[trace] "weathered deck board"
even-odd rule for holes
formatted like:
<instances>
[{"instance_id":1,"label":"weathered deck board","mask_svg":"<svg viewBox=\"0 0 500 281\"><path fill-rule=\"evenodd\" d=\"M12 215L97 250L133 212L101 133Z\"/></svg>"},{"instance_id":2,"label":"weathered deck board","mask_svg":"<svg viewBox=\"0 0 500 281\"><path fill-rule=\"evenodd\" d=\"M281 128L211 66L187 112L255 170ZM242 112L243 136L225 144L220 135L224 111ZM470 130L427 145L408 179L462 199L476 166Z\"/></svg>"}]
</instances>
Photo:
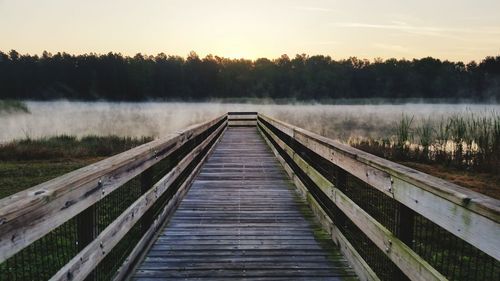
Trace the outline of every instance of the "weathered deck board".
<instances>
[{"instance_id":1,"label":"weathered deck board","mask_svg":"<svg viewBox=\"0 0 500 281\"><path fill-rule=\"evenodd\" d=\"M227 279L252 280L351 280L356 278L354 273L326 235L322 234L319 226L313 222L311 213L304 202L294 193L292 184L280 165L255 128L235 128L229 128L193 183L189 192L140 265L133 276L133 280L216 280Z\"/></svg>"}]
</instances>

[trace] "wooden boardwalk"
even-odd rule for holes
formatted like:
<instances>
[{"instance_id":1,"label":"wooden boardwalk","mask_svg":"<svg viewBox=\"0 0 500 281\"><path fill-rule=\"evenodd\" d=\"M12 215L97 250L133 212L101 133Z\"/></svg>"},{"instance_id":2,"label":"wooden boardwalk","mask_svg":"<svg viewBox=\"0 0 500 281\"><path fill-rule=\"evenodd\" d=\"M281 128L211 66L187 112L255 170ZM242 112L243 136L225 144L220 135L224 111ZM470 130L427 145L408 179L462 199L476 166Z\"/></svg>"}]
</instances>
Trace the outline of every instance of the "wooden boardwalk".
<instances>
[{"instance_id":1,"label":"wooden boardwalk","mask_svg":"<svg viewBox=\"0 0 500 281\"><path fill-rule=\"evenodd\" d=\"M249 280L357 280L355 275L329 238L313 220L313 216L306 204L295 194L294 187L278 161L257 131L256 127L229 127L194 181L188 193L173 216L134 273L132 280L217 280L226 279Z\"/></svg>"}]
</instances>

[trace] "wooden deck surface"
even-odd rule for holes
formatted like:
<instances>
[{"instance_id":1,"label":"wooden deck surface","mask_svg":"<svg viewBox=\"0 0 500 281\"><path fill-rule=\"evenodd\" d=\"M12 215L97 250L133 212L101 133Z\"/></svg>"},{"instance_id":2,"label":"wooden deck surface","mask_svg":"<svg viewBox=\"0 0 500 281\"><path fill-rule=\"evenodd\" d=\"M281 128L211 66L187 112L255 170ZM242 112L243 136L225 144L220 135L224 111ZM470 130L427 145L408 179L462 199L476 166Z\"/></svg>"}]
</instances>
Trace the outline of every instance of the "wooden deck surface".
<instances>
[{"instance_id":1,"label":"wooden deck surface","mask_svg":"<svg viewBox=\"0 0 500 281\"><path fill-rule=\"evenodd\" d=\"M355 275L333 244L314 221L312 214L305 203L296 195L292 184L279 163L255 128L229 127L212 154L193 183L188 193L171 219L134 273L133 280L335 280L356 280Z\"/></svg>"}]
</instances>

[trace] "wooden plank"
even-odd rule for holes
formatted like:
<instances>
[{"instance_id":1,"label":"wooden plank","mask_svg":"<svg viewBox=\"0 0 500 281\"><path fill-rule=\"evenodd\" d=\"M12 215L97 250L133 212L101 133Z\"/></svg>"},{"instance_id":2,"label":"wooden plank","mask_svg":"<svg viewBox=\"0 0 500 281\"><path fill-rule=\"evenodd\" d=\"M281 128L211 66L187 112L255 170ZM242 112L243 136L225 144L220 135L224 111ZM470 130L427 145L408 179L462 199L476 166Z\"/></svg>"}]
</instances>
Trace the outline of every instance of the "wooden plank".
<instances>
[{"instance_id":1,"label":"wooden plank","mask_svg":"<svg viewBox=\"0 0 500 281\"><path fill-rule=\"evenodd\" d=\"M241 121L245 120L246 121L256 121L257 119L257 113L253 114L228 114L228 120L231 121L239 120Z\"/></svg>"},{"instance_id":2,"label":"wooden plank","mask_svg":"<svg viewBox=\"0 0 500 281\"><path fill-rule=\"evenodd\" d=\"M256 115L259 113L257 112L244 112L236 111L234 112L228 112L227 114L228 116L237 115Z\"/></svg>"},{"instance_id":3,"label":"wooden plank","mask_svg":"<svg viewBox=\"0 0 500 281\"><path fill-rule=\"evenodd\" d=\"M188 245L166 244L157 244L150 250L161 251L201 251L224 250L239 250L243 251L256 250L263 250L267 251L274 250L301 250L305 251L312 250L331 250L334 248L329 248L322 246L317 243L311 244L299 244L295 243L285 244L274 244L270 245L257 243L252 245L245 244L245 245L237 244L239 245L225 245L221 244L203 245L200 244L196 245Z\"/></svg>"},{"instance_id":4,"label":"wooden plank","mask_svg":"<svg viewBox=\"0 0 500 281\"><path fill-rule=\"evenodd\" d=\"M218 235L214 236L208 235L198 235L194 234L186 237L183 235L176 235L171 233L167 235L164 233L158 236L158 242L169 240L181 240L183 239L189 241L212 240L221 240L219 239L227 240L231 240L231 239L240 241L261 239L266 240L300 240L304 240L311 239L311 237L308 233L300 235L296 234L292 235L291 234L287 235L279 234L281 235L272 235L241 234L236 237L232 235Z\"/></svg>"},{"instance_id":5,"label":"wooden plank","mask_svg":"<svg viewBox=\"0 0 500 281\"><path fill-rule=\"evenodd\" d=\"M288 281L292 279L289 277L268 277L270 276L262 277L254 277L256 276L250 277L240 276L236 278L231 278L241 281ZM294 276L292 280L299 281L331 281L338 280L340 279L332 279L331 277L305 276ZM219 277L195 277L191 278L182 278L183 281L219 281L222 279ZM164 278L160 279L156 278L140 277L142 278L135 278L131 280L153 281L164 280L180 280L176 277L172 278ZM348 277L344 277L340 280L358 280L359 279Z\"/></svg>"},{"instance_id":6,"label":"wooden plank","mask_svg":"<svg viewBox=\"0 0 500 281\"><path fill-rule=\"evenodd\" d=\"M310 276L310 281L317 277L342 278L355 278L354 272L348 268L345 261L327 235L319 236L320 229L311 219L311 214L303 200L293 195L292 188L286 174L273 172L271 177L264 171L270 167L275 171L279 169L279 164L258 134L256 128L233 128L229 127L225 134L193 183L190 190L132 278L136 280L179 278L183 279L212 277L240 279L249 276L264 280L284 277ZM269 158L269 162L254 162L247 168L245 164L251 158L251 154L258 151L259 157ZM236 165L239 170L229 172L222 167L234 168ZM234 150L226 149L235 145L242 148ZM218 177L207 178L207 174L218 174ZM246 141L254 144L243 148ZM213 166L214 161L219 165Z\"/></svg>"},{"instance_id":7,"label":"wooden plank","mask_svg":"<svg viewBox=\"0 0 500 281\"><path fill-rule=\"evenodd\" d=\"M169 189L171 184L204 148L216 137L217 133L222 131L225 127L221 126L216 130L205 140L201 143L187 155L168 173L163 178L125 210L121 215L102 231L100 235L91 243L81 251L69 262L54 275L50 280L83 280L99 263L139 220L161 195ZM176 201L170 201L167 205L168 210L172 209Z\"/></svg>"},{"instance_id":8,"label":"wooden plank","mask_svg":"<svg viewBox=\"0 0 500 281\"><path fill-rule=\"evenodd\" d=\"M137 270L134 280L142 280L137 277L172 278L176 278L184 280L185 278L202 277L232 278L249 277L286 277L290 278L301 277L329 277L331 281L340 280L345 280L344 275L338 273L333 269L308 269L310 270L289 268L275 269L259 269L251 268L229 269L220 270L222 269L212 268L214 269L169 270Z\"/></svg>"},{"instance_id":9,"label":"wooden plank","mask_svg":"<svg viewBox=\"0 0 500 281\"><path fill-rule=\"evenodd\" d=\"M156 243L156 245L170 245L174 244L180 246L180 245L185 246L201 245L208 246L217 246L221 245L226 246L270 246L305 245L317 245L318 241L323 242L327 242L327 240L323 241L314 239L310 237L305 238L307 239L266 239L262 238L256 239L234 239L236 238L228 239L213 238L211 239L193 239L171 238L166 239L159 238Z\"/></svg>"},{"instance_id":10,"label":"wooden plank","mask_svg":"<svg viewBox=\"0 0 500 281\"><path fill-rule=\"evenodd\" d=\"M372 242L376 245L412 280L446 280L446 278L430 265L422 258L401 241L393 234L358 206L340 190L331 183L299 156L292 152L291 148L282 142L277 142L294 160L309 177L337 206L351 221L361 229ZM265 127L266 132L276 141L280 139ZM321 209L318 203L315 208ZM327 221L327 226L332 224Z\"/></svg>"},{"instance_id":11,"label":"wooden plank","mask_svg":"<svg viewBox=\"0 0 500 281\"><path fill-rule=\"evenodd\" d=\"M255 121L255 122L257 121L256 116L254 117L249 117L251 118L245 117L234 117L230 116L232 117L228 117L228 121L232 122L241 121Z\"/></svg>"},{"instance_id":12,"label":"wooden plank","mask_svg":"<svg viewBox=\"0 0 500 281\"><path fill-rule=\"evenodd\" d=\"M264 120L270 123L308 148L355 176L415 211L496 259L500 259L500 243L498 243L497 233L500 233L500 201L472 191L417 171L358 150L285 123L265 116L259 115Z\"/></svg>"},{"instance_id":13,"label":"wooden plank","mask_svg":"<svg viewBox=\"0 0 500 281\"><path fill-rule=\"evenodd\" d=\"M232 121L228 121L228 126L245 127L255 127L257 125L257 121L239 121L236 120Z\"/></svg>"},{"instance_id":14,"label":"wooden plank","mask_svg":"<svg viewBox=\"0 0 500 281\"><path fill-rule=\"evenodd\" d=\"M241 276L236 279L242 281L289 281L292 279L289 277L268 277L270 276L262 277L247 277ZM299 281L332 281L339 280L338 278L326 277L317 277L305 276L307 277L294 276L292 280ZM220 277L194 277L192 278L182 278L183 281L221 281ZM142 277L140 278L134 278L134 280L147 281L170 280L179 280L179 277L167 278L160 278ZM344 277L340 280L357 280L359 279L353 278ZM230 280L235 279L234 277Z\"/></svg>"},{"instance_id":15,"label":"wooden plank","mask_svg":"<svg viewBox=\"0 0 500 281\"><path fill-rule=\"evenodd\" d=\"M295 268L306 267L310 270L328 270L343 269L340 267L333 267L329 261L323 262L297 262L299 261L291 262L278 261L270 262L251 262L253 263L245 262L215 262L172 262L168 263L160 262L145 262L140 269L147 270L157 270L161 271L176 270L180 270L182 269L188 271L192 270L211 269L223 270L232 269L253 270L260 269L272 269Z\"/></svg>"},{"instance_id":16,"label":"wooden plank","mask_svg":"<svg viewBox=\"0 0 500 281\"><path fill-rule=\"evenodd\" d=\"M257 257L274 257L274 260L279 259L285 256L299 256L297 257L306 256L316 256L321 255L329 258L332 257L342 257L337 254L335 255L329 255L326 251L322 250L312 250L306 251L302 250L283 249L279 250L248 250L244 251L240 250L226 250L198 251L197 250L191 251L171 251L173 250L164 251L150 250L147 257L202 257L206 258L219 257Z\"/></svg>"},{"instance_id":17,"label":"wooden plank","mask_svg":"<svg viewBox=\"0 0 500 281\"><path fill-rule=\"evenodd\" d=\"M339 248L342 253L356 273L360 280L371 280L376 281L380 280L375 273L352 245L336 226L333 222L320 206L318 202L312 197L310 193L300 179L296 175L292 169L279 153L259 127L261 134L273 151L275 155L289 176L293 181L299 194L308 202L310 207L325 231L326 230L331 236L331 238ZM295 154L292 150L290 153ZM283 143L284 147L287 146ZM269 130L265 131L269 133Z\"/></svg>"},{"instance_id":18,"label":"wooden plank","mask_svg":"<svg viewBox=\"0 0 500 281\"><path fill-rule=\"evenodd\" d=\"M147 257L145 262L157 262L168 263L191 262L204 263L217 262L222 263L241 262L254 263L271 262L276 261L276 257L270 256L242 256L238 257L234 256L215 256L210 259L202 256L201 257L183 256L171 256L169 257ZM280 262L330 262L331 260L329 256L325 255L317 254L319 255L310 255L290 256L286 255L280 256Z\"/></svg>"},{"instance_id":19,"label":"wooden plank","mask_svg":"<svg viewBox=\"0 0 500 281\"><path fill-rule=\"evenodd\" d=\"M170 199L168 204L164 208L148 229L117 271L117 272L113 280L117 281L124 280L129 276L139 260L144 257L144 254L149 250L152 245L153 239L158 234L158 230L163 227L168 221L172 214L189 189L194 178L199 172L203 164L211 153L216 145L220 140L226 129L225 127L221 134L206 154L200 161L188 177L179 188L175 195Z\"/></svg>"},{"instance_id":20,"label":"wooden plank","mask_svg":"<svg viewBox=\"0 0 500 281\"><path fill-rule=\"evenodd\" d=\"M20 192L0 200L0 263L19 251L103 198L122 185L145 170L169 155L187 141L205 131L209 127L226 118L224 115L211 121L192 126L175 134L171 134L165 138L151 142L85 167L57 178ZM220 125L224 126L226 122Z\"/></svg>"}]
</instances>

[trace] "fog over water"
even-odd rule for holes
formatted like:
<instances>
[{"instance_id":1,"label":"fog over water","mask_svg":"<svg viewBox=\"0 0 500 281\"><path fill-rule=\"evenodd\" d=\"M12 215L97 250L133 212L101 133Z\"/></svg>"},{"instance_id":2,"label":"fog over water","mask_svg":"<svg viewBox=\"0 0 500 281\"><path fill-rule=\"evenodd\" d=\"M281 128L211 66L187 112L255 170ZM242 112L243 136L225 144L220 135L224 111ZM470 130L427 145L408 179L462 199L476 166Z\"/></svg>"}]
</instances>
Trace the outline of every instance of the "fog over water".
<instances>
[{"instance_id":1,"label":"fog over water","mask_svg":"<svg viewBox=\"0 0 500 281\"><path fill-rule=\"evenodd\" d=\"M89 135L148 136L161 137L192 124L208 120L229 111L257 111L332 138L344 140L354 137L388 138L393 132L394 125L401 117L403 113L414 117L416 122L425 118L436 120L458 113L490 114L494 112L500 112L500 105L474 104L428 104L336 105L304 104L277 105L271 104L202 103L158 102L130 103L96 102L71 102L67 101L39 102L27 101L30 113L0 113L0 143L28 137L35 138L65 134L79 137Z\"/></svg>"}]
</instances>

